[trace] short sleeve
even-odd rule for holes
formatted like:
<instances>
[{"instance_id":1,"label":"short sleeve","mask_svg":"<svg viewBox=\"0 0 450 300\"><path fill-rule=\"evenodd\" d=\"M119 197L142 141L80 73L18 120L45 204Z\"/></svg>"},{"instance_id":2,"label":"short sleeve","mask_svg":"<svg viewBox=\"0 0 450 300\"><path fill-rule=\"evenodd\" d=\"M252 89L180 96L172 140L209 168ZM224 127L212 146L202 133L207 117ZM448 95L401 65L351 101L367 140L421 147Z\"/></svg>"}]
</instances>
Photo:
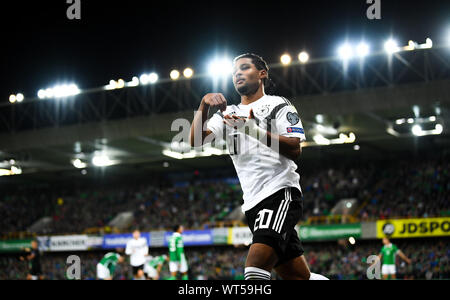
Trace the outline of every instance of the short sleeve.
<instances>
[{"instance_id":1,"label":"short sleeve","mask_svg":"<svg viewBox=\"0 0 450 300\"><path fill-rule=\"evenodd\" d=\"M214 135L216 139L222 139L224 126L222 117L217 113L215 113L210 119L207 123L207 129L211 131Z\"/></svg>"},{"instance_id":2,"label":"short sleeve","mask_svg":"<svg viewBox=\"0 0 450 300\"><path fill-rule=\"evenodd\" d=\"M293 105L287 105L278 111L276 117L276 124L277 130L279 135L283 136L296 138L300 138L301 142L306 141L306 138L303 126L299 115L296 109Z\"/></svg>"},{"instance_id":3,"label":"short sleeve","mask_svg":"<svg viewBox=\"0 0 450 300\"><path fill-rule=\"evenodd\" d=\"M394 247L394 254L396 255L397 254L399 250L397 246L395 244Z\"/></svg>"}]
</instances>

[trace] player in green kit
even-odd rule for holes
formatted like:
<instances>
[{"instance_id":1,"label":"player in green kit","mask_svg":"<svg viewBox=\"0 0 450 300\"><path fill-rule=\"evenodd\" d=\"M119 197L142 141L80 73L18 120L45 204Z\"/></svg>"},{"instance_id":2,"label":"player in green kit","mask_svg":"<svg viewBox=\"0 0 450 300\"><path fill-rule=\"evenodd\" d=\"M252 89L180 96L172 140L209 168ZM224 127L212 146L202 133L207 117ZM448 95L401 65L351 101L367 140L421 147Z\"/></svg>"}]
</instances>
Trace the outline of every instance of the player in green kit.
<instances>
[{"instance_id":1,"label":"player in green kit","mask_svg":"<svg viewBox=\"0 0 450 300\"><path fill-rule=\"evenodd\" d=\"M384 245L381 250L378 256L382 262L382 271L383 279L387 280L389 275L391 279L396 279L396 264L395 266L396 255L399 255L399 257L409 264L411 264L411 260L400 250L397 247L397 246L391 243L388 238L383 238L383 243Z\"/></svg>"},{"instance_id":2,"label":"player in green kit","mask_svg":"<svg viewBox=\"0 0 450 300\"><path fill-rule=\"evenodd\" d=\"M144 272L149 280L157 280L159 279L159 275L163 266L165 262L169 260L168 256L166 255L160 255L162 256L150 257L152 256L147 257L147 261L144 267Z\"/></svg>"},{"instance_id":3,"label":"player in green kit","mask_svg":"<svg viewBox=\"0 0 450 300\"><path fill-rule=\"evenodd\" d=\"M122 263L124 261L124 257L118 254L119 253L109 252L103 257L97 265L97 279L102 280L112 280L116 267L118 263Z\"/></svg>"},{"instance_id":4,"label":"player in green kit","mask_svg":"<svg viewBox=\"0 0 450 300\"><path fill-rule=\"evenodd\" d=\"M181 235L184 230L183 226L177 224L174 228L174 232L169 242L169 258L170 256L169 268L171 275L170 280L176 280L178 271L182 274L182 280L188 280L188 274L187 276L188 267L186 258L184 252L184 247L182 237Z\"/></svg>"}]
</instances>

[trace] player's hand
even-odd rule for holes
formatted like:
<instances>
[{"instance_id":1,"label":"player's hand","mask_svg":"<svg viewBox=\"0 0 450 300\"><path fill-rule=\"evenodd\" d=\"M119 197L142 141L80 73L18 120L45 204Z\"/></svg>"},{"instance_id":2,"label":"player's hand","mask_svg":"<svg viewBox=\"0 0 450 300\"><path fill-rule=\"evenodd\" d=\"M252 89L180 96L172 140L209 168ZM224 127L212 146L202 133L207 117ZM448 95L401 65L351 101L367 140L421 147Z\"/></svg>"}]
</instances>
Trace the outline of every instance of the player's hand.
<instances>
[{"instance_id":1,"label":"player's hand","mask_svg":"<svg viewBox=\"0 0 450 300\"><path fill-rule=\"evenodd\" d=\"M245 118L241 118L237 116L233 115L226 115L223 120L224 124L225 124L235 129L238 129L242 128L245 124L246 123L246 119Z\"/></svg>"},{"instance_id":2,"label":"player's hand","mask_svg":"<svg viewBox=\"0 0 450 300\"><path fill-rule=\"evenodd\" d=\"M203 97L202 102L212 108L216 107L220 109L222 112L226 110L227 106L227 101L223 95L224 94L218 93L209 93Z\"/></svg>"},{"instance_id":3,"label":"player's hand","mask_svg":"<svg viewBox=\"0 0 450 300\"><path fill-rule=\"evenodd\" d=\"M412 262L411 259L408 259L407 262L409 264L413 263Z\"/></svg>"}]
</instances>

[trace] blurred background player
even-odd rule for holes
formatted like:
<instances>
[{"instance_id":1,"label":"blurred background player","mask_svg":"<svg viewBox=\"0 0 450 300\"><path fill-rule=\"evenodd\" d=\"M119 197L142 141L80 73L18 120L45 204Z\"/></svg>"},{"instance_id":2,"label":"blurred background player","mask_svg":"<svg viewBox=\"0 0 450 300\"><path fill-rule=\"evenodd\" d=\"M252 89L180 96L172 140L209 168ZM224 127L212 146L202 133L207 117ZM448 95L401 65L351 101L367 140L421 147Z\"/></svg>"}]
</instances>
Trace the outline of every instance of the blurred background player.
<instances>
[{"instance_id":1,"label":"blurred background player","mask_svg":"<svg viewBox=\"0 0 450 300\"><path fill-rule=\"evenodd\" d=\"M162 256L158 256L154 257L150 256L147 257L147 261L144 267L144 272L146 275L148 279L155 280L159 280L159 276L162 268L165 262L169 260L168 256L166 255L160 255Z\"/></svg>"},{"instance_id":2,"label":"blurred background player","mask_svg":"<svg viewBox=\"0 0 450 300\"><path fill-rule=\"evenodd\" d=\"M140 231L137 229L133 231L133 239L127 242L125 253L130 256L130 263L132 267L133 271L133 276L135 280L145 280L144 271L143 272L145 261L146 263L146 258L145 258L148 254L148 247L147 242L145 238L141 238Z\"/></svg>"},{"instance_id":3,"label":"blurred background player","mask_svg":"<svg viewBox=\"0 0 450 300\"><path fill-rule=\"evenodd\" d=\"M382 260L382 274L385 281L390 276L391 279L396 279L396 267L395 263L397 253L399 257L409 264L411 264L411 260L400 250L398 249L396 245L392 244L388 238L383 238L382 242L384 245L381 250L379 256L381 262Z\"/></svg>"},{"instance_id":4,"label":"blurred background player","mask_svg":"<svg viewBox=\"0 0 450 300\"><path fill-rule=\"evenodd\" d=\"M182 275L182 280L188 280L188 273L187 275L188 267L187 262L184 251L184 247L182 237L181 235L184 230L183 226L177 225L173 228L174 232L169 242L169 254L170 258L169 267L171 275L170 280L177 280L177 274L179 271Z\"/></svg>"},{"instance_id":5,"label":"blurred background player","mask_svg":"<svg viewBox=\"0 0 450 300\"><path fill-rule=\"evenodd\" d=\"M25 259L28 263L28 267L29 271L27 275L27 280L43 280L43 278L40 259L40 253L38 247L38 243L35 239L31 243L31 249L27 248L24 250L28 253L25 257L21 255L20 260L25 262Z\"/></svg>"},{"instance_id":6,"label":"blurred background player","mask_svg":"<svg viewBox=\"0 0 450 300\"><path fill-rule=\"evenodd\" d=\"M124 262L124 257L117 253L111 252L109 252L103 257L97 265L96 267L97 271L97 279L102 280L111 280L113 279L115 270L118 263L120 263Z\"/></svg>"}]
</instances>

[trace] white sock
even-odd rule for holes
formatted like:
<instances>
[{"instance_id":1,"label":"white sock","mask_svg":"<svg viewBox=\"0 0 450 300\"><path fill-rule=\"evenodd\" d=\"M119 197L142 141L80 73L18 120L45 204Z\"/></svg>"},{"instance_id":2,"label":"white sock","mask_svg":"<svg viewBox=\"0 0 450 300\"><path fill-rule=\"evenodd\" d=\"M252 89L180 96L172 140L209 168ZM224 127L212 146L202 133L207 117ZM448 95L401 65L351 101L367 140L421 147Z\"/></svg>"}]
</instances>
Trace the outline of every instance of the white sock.
<instances>
[{"instance_id":1,"label":"white sock","mask_svg":"<svg viewBox=\"0 0 450 300\"><path fill-rule=\"evenodd\" d=\"M329 279L322 275L314 273L311 272L310 275L310 279L308 280L329 280Z\"/></svg>"},{"instance_id":2,"label":"white sock","mask_svg":"<svg viewBox=\"0 0 450 300\"><path fill-rule=\"evenodd\" d=\"M271 280L271 273L265 270L259 268L253 267L246 267L244 271L245 280Z\"/></svg>"}]
</instances>

